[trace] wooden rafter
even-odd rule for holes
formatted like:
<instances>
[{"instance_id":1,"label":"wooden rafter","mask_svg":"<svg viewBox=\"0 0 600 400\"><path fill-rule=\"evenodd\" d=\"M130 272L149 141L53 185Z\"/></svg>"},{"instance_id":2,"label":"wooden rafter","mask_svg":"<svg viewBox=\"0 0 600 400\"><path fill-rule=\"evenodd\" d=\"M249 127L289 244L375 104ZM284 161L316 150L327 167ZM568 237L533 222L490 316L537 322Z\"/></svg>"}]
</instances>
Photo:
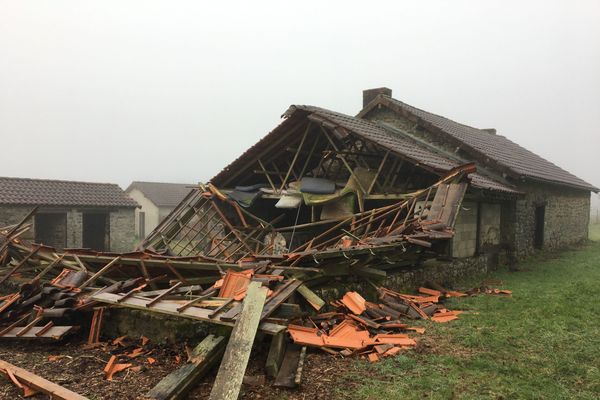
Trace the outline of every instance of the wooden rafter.
<instances>
[{"instance_id":1,"label":"wooden rafter","mask_svg":"<svg viewBox=\"0 0 600 400\"><path fill-rule=\"evenodd\" d=\"M366 191L359 179L355 176L353 169L350 166L346 160L343 155L339 154L339 150L323 126L321 126L321 129L324 135L334 149L338 154L336 155L340 158L344 165L347 169L349 171L350 175L354 177L359 187L364 194Z\"/></svg>"},{"instance_id":2,"label":"wooden rafter","mask_svg":"<svg viewBox=\"0 0 600 400\"><path fill-rule=\"evenodd\" d=\"M279 189L279 193L281 193L286 184L295 164L302 149L312 124L313 123L309 122L304 132L297 150L291 162L288 170L285 176Z\"/></svg>"}]
</instances>

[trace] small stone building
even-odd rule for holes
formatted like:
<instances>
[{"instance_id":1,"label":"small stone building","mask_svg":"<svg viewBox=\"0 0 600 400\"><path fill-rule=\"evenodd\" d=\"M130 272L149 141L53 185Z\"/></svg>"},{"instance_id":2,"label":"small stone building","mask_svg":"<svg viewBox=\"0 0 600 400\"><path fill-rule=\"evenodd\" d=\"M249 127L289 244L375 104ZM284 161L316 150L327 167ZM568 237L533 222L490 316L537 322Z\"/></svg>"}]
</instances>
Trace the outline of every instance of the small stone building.
<instances>
[{"instance_id":1,"label":"small stone building","mask_svg":"<svg viewBox=\"0 0 600 400\"><path fill-rule=\"evenodd\" d=\"M135 210L135 218L136 234L139 239L145 238L147 234L151 232L190 192L193 185L189 184L169 183L147 182L133 181L126 190L126 193L137 202L141 206Z\"/></svg>"},{"instance_id":2,"label":"small stone building","mask_svg":"<svg viewBox=\"0 0 600 400\"><path fill-rule=\"evenodd\" d=\"M32 219L33 225L24 238L30 240L60 249L69 248L90 248L95 250L121 252L132 250L135 235L134 212L138 204L132 199L116 184L94 183L53 180L0 177L0 227L16 224L36 206L40 207Z\"/></svg>"}]
</instances>

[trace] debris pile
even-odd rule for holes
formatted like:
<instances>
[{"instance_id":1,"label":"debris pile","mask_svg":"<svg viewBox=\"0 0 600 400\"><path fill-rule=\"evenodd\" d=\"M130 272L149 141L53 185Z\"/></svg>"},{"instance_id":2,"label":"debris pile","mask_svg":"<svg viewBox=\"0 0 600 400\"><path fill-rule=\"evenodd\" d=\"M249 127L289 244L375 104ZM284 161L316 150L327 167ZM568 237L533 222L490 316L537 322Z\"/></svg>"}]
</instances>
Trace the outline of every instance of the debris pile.
<instances>
[{"instance_id":1,"label":"debris pile","mask_svg":"<svg viewBox=\"0 0 600 400\"><path fill-rule=\"evenodd\" d=\"M300 206L295 216L284 213L271 219L260 207L250 210L245 202L254 188L237 188L234 192L223 191L211 184L199 186L151 233L138 250L120 254L81 249L58 250L39 244L29 244L19 238L31 227L27 222L35 210L18 224L0 230L0 283L10 283L16 290L0 299L0 339L61 339L77 330L83 322L89 325L88 346L100 345L105 307L120 307L232 327L231 335L207 336L194 350L189 362L167 377L147 394L151 398L181 398L201 376L221 361L212 396L219 399L219 393L238 393L255 337L259 331L272 337L266 369L277 386L292 387L299 384L307 345L340 356L360 355L374 361L416 346L414 334L423 334L424 328L407 325L406 320L429 319L440 323L456 319L459 312L446 310L440 302L442 298L472 294L449 291L443 288L421 288L420 295L401 294L377 285L378 302L369 302L358 293L352 292L329 304L331 309L325 312L326 303L313 289L335 278L346 278L368 282L386 277L389 272L420 260L437 257L452 233L473 165L456 168L435 184L385 205L377 201L369 210L363 202L358 213L337 214L332 218L299 222ZM150 357L142 344L125 352L114 352L104 370L106 379L113 379L120 371L138 367L133 360ZM324 183L314 180L302 183L317 188ZM493 292L488 287L477 288L478 293ZM319 195L309 195L310 201L318 201Z\"/></svg>"},{"instance_id":2,"label":"debris pile","mask_svg":"<svg viewBox=\"0 0 600 400\"><path fill-rule=\"evenodd\" d=\"M425 327L413 327L402 321L422 319L442 323L455 320L462 311L447 310L441 302L444 298L472 296L482 293L510 295L512 291L495 289L484 286L463 292L452 291L433 284L442 290L419 287L420 295L402 294L384 287L376 287L379 297L379 303L368 302L358 292L348 292L339 300L330 302L335 311L319 314L302 319L296 323L288 324L288 330L294 343L318 348L332 355L340 355L346 357L354 355L365 356L373 363L383 357L395 355L403 350L413 348L417 343L409 334L425 334Z\"/></svg>"}]
</instances>

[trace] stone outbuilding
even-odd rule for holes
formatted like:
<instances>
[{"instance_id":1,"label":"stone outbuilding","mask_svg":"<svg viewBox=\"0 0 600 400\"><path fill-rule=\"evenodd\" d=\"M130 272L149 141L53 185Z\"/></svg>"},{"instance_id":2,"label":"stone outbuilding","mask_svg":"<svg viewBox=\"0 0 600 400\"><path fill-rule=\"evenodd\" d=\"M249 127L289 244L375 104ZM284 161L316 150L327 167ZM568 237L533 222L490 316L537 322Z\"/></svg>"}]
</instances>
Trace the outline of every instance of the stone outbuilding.
<instances>
[{"instance_id":1,"label":"stone outbuilding","mask_svg":"<svg viewBox=\"0 0 600 400\"><path fill-rule=\"evenodd\" d=\"M138 239L142 239L156 227L189 193L194 185L190 184L170 183L149 182L133 181L126 190L126 193L137 202L140 206L135 212L135 218L136 234Z\"/></svg>"},{"instance_id":2,"label":"stone outbuilding","mask_svg":"<svg viewBox=\"0 0 600 400\"><path fill-rule=\"evenodd\" d=\"M16 224L36 206L40 206L32 220L33 225L24 238L59 249L70 248L90 248L96 250L122 252L132 250L135 238L134 211L139 205L132 199L116 184L37 179L0 177L0 227Z\"/></svg>"}]
</instances>

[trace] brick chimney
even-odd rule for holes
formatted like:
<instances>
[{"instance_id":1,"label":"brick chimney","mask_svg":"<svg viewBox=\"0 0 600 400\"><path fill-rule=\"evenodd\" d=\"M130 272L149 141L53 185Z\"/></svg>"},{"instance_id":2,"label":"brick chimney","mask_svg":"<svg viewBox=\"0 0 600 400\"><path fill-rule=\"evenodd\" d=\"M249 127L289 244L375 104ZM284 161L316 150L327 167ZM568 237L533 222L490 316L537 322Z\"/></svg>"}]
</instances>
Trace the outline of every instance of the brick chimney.
<instances>
[{"instance_id":1,"label":"brick chimney","mask_svg":"<svg viewBox=\"0 0 600 400\"><path fill-rule=\"evenodd\" d=\"M376 96L380 94L389 97L393 96L392 95L392 90L388 88L384 87L380 87L382 88L378 88L363 90L363 108L367 106L371 101L375 99Z\"/></svg>"}]
</instances>

